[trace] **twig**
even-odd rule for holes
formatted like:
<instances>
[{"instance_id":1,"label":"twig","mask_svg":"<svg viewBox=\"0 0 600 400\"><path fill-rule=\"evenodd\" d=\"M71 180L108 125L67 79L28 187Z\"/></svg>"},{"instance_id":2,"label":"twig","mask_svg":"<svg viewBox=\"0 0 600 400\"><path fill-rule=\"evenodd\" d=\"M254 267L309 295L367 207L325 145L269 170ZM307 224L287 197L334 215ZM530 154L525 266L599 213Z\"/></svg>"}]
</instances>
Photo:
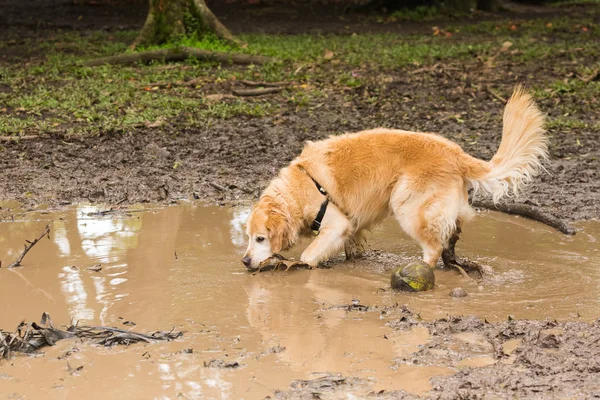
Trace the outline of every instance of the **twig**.
<instances>
[{"instance_id":1,"label":"twig","mask_svg":"<svg viewBox=\"0 0 600 400\"><path fill-rule=\"evenodd\" d=\"M245 64L256 64L258 65L276 61L274 58L256 55L240 54L233 54L220 52L216 52L188 47L180 47L182 48L152 50L146 51L99 58L90 60L83 64L87 66L96 66L108 64L113 64L125 65L139 63L148 63L152 61L182 61L190 58L194 58L204 61L213 61L222 63Z\"/></svg>"},{"instance_id":2,"label":"twig","mask_svg":"<svg viewBox=\"0 0 600 400\"><path fill-rule=\"evenodd\" d=\"M45 231L37 238L33 241L31 242L26 240L29 244L24 245L24 250L17 260L8 266L7 268L13 268L21 266L21 262L29 250L40 240L45 236L46 236L47 234L49 239L50 225L46 225Z\"/></svg>"},{"instance_id":3,"label":"twig","mask_svg":"<svg viewBox=\"0 0 600 400\"><path fill-rule=\"evenodd\" d=\"M268 88L257 89L239 90L232 90L232 93L237 96L258 96L268 94L272 94L281 92L284 89L281 87L272 87Z\"/></svg>"},{"instance_id":4,"label":"twig","mask_svg":"<svg viewBox=\"0 0 600 400\"><path fill-rule=\"evenodd\" d=\"M503 103L506 103L507 101L508 100L504 98L494 91L488 86L486 85L485 87L486 91L496 99Z\"/></svg>"},{"instance_id":5,"label":"twig","mask_svg":"<svg viewBox=\"0 0 600 400\"><path fill-rule=\"evenodd\" d=\"M595 69L592 73L592 74L587 77L580 77L580 80L585 83L588 83L597 79L600 75L600 69Z\"/></svg>"},{"instance_id":6,"label":"twig","mask_svg":"<svg viewBox=\"0 0 600 400\"><path fill-rule=\"evenodd\" d=\"M227 190L225 187L213 182L210 182L209 185L218 190L223 192Z\"/></svg>"},{"instance_id":7,"label":"twig","mask_svg":"<svg viewBox=\"0 0 600 400\"><path fill-rule=\"evenodd\" d=\"M424 72L432 72L441 64L437 63L430 67L424 67L411 71L410 74L415 75Z\"/></svg>"},{"instance_id":8,"label":"twig","mask_svg":"<svg viewBox=\"0 0 600 400\"><path fill-rule=\"evenodd\" d=\"M268 87L276 87L287 86L291 84L292 83L286 82L264 82L245 80L240 80L241 83L247 86L255 87L259 86Z\"/></svg>"},{"instance_id":9,"label":"twig","mask_svg":"<svg viewBox=\"0 0 600 400\"><path fill-rule=\"evenodd\" d=\"M556 229L566 235L576 235L576 230L568 224L562 221L550 214L544 212L537 207L531 206L524 204L513 203L509 204L495 204L489 201L473 201L472 203L473 207L489 209L490 210L503 212L508 214L517 215L540 222L551 227Z\"/></svg>"},{"instance_id":10,"label":"twig","mask_svg":"<svg viewBox=\"0 0 600 400\"><path fill-rule=\"evenodd\" d=\"M197 79L192 79L188 81L163 82L158 82L150 83L146 85L143 86L147 87L158 87L165 88L181 86L186 87L193 86L200 82L200 79L196 78Z\"/></svg>"},{"instance_id":11,"label":"twig","mask_svg":"<svg viewBox=\"0 0 600 400\"><path fill-rule=\"evenodd\" d=\"M0 136L0 141L16 141L23 140L36 139L40 136L34 135L27 135L23 136Z\"/></svg>"}]
</instances>

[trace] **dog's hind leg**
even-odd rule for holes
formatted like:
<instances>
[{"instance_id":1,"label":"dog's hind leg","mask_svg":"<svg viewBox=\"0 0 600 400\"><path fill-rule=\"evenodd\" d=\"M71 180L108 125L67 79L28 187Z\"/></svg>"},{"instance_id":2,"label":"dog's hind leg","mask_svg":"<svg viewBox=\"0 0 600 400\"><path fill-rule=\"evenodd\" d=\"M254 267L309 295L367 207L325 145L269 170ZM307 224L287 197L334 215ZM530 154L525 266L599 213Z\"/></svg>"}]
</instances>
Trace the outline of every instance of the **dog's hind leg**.
<instances>
[{"instance_id":1,"label":"dog's hind leg","mask_svg":"<svg viewBox=\"0 0 600 400\"><path fill-rule=\"evenodd\" d=\"M448 240L456 228L456 224L461 206L460 182L448 180L436 187L434 183L427 185L427 192L420 192L405 181L399 182L392 195L390 204L396 218L405 232L420 244L423 252L423 261L433 268L439 259Z\"/></svg>"},{"instance_id":2,"label":"dog's hind leg","mask_svg":"<svg viewBox=\"0 0 600 400\"><path fill-rule=\"evenodd\" d=\"M317 267L318 263L326 259L333 254L342 249L352 233L351 224L347 217L334 205L330 203L321 224L321 228L318 235L302 254L300 260L313 268Z\"/></svg>"},{"instance_id":3,"label":"dog's hind leg","mask_svg":"<svg viewBox=\"0 0 600 400\"><path fill-rule=\"evenodd\" d=\"M359 230L349 237L344 246L345 255L347 260L352 260L361 257L362 253L364 250L365 238L362 230Z\"/></svg>"},{"instance_id":4,"label":"dog's hind leg","mask_svg":"<svg viewBox=\"0 0 600 400\"><path fill-rule=\"evenodd\" d=\"M442 258L445 268L457 268L464 275L470 278L469 273L475 274L477 278L481 278L483 275L483 269L479 264L468 259L456 256L455 251L456 242L459 240L460 233L463 232L461 228L462 224L460 218L456 224L456 230L454 231L442 253Z\"/></svg>"}]
</instances>

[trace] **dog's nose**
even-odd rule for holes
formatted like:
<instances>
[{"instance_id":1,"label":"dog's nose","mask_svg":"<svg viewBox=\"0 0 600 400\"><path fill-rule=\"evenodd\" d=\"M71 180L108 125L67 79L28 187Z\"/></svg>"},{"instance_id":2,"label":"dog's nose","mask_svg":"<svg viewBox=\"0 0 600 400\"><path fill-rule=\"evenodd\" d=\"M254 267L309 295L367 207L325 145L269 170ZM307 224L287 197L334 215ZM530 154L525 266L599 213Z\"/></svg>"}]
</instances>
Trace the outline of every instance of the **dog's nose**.
<instances>
[{"instance_id":1,"label":"dog's nose","mask_svg":"<svg viewBox=\"0 0 600 400\"><path fill-rule=\"evenodd\" d=\"M250 267L251 265L251 258L247 256L246 256L242 258L242 262L246 267Z\"/></svg>"}]
</instances>

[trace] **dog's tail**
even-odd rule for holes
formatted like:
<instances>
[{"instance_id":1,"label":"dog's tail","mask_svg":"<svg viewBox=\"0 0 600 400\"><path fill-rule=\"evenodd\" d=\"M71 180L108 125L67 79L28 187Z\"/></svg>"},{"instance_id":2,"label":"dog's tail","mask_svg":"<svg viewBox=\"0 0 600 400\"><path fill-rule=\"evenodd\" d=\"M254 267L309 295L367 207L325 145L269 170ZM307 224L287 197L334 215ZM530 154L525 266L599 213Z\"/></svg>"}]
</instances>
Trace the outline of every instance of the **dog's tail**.
<instances>
[{"instance_id":1,"label":"dog's tail","mask_svg":"<svg viewBox=\"0 0 600 400\"><path fill-rule=\"evenodd\" d=\"M544 117L535 104L531 96L519 85L515 89L504 110L502 139L497 152L489 162L480 162L478 167L468 169L466 177L475 192L480 190L491 194L494 202L498 202L501 198L512 194L516 196L523 187L542 169L541 160L547 158L548 141L543 128Z\"/></svg>"}]
</instances>

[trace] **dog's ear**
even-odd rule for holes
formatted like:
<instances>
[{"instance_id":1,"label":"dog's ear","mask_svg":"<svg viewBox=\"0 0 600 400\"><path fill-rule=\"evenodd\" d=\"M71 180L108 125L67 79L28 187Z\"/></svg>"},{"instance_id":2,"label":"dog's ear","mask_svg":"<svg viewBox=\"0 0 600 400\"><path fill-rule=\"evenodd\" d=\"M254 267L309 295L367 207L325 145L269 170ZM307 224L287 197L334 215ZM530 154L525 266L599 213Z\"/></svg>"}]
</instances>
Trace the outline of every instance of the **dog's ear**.
<instances>
[{"instance_id":1,"label":"dog's ear","mask_svg":"<svg viewBox=\"0 0 600 400\"><path fill-rule=\"evenodd\" d=\"M272 251L276 253L280 252L283 248L289 247L289 232L286 220L282 214L278 213L270 212L266 223L266 227L269 233L269 238L271 246Z\"/></svg>"}]
</instances>

